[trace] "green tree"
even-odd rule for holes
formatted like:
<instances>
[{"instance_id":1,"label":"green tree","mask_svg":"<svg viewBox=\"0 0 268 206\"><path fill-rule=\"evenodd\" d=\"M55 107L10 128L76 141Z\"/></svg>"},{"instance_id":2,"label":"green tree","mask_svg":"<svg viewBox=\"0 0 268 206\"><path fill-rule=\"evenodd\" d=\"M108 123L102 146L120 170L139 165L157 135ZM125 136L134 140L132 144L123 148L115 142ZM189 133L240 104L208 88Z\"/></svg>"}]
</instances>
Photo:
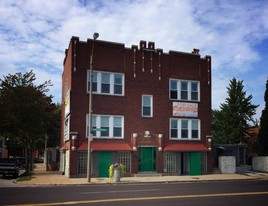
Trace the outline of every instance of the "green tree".
<instances>
[{"instance_id":1,"label":"green tree","mask_svg":"<svg viewBox=\"0 0 268 206\"><path fill-rule=\"evenodd\" d=\"M47 128L47 137L48 135L47 147L55 147L59 145L60 145L60 141L61 123L61 104L57 103L58 104L51 104L50 107L47 112L50 114Z\"/></svg>"},{"instance_id":2,"label":"green tree","mask_svg":"<svg viewBox=\"0 0 268 206\"><path fill-rule=\"evenodd\" d=\"M266 86L266 90L264 96L265 106L262 112L262 114L260 120L260 129L258 137L258 140L260 148L260 154L263 155L268 155L268 80L267 78Z\"/></svg>"},{"instance_id":3,"label":"green tree","mask_svg":"<svg viewBox=\"0 0 268 206\"><path fill-rule=\"evenodd\" d=\"M237 81L234 77L230 82L227 88L228 97L226 98L225 102L220 105L220 110L212 110L212 129L213 139L214 143L223 144L234 144L244 142L243 135L247 128L249 128L251 122L254 122L253 115L256 114L256 109L259 105L254 105L251 103L252 95L246 96L246 92L244 90L243 81Z\"/></svg>"},{"instance_id":4,"label":"green tree","mask_svg":"<svg viewBox=\"0 0 268 206\"><path fill-rule=\"evenodd\" d=\"M45 136L48 132L51 120L55 118L55 111L58 107L52 103L52 96L47 96L45 93L49 91L48 87L52 85L49 81L37 86L33 83L36 79L35 74L31 71L24 74L20 73L16 73L15 75L9 75L0 80L0 110L1 114L0 125L0 133L3 136L9 137L9 142L11 142L13 147L23 147L26 157L26 170L27 174L32 168L31 165L32 155L34 150L37 149L38 143L42 142L44 143ZM12 152L12 148L8 149Z\"/></svg>"}]
</instances>

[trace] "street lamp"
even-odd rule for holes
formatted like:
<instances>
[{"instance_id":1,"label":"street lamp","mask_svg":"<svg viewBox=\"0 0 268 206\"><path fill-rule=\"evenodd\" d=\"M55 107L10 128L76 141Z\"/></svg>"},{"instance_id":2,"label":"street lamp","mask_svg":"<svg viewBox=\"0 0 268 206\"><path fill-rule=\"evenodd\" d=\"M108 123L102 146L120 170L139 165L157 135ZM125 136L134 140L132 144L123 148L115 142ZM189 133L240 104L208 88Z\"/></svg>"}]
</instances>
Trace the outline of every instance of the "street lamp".
<instances>
[{"instance_id":1,"label":"street lamp","mask_svg":"<svg viewBox=\"0 0 268 206\"><path fill-rule=\"evenodd\" d=\"M92 66L93 59L94 45L95 41L99 36L98 32L93 34L93 39L92 48L90 56L90 79L89 102L89 112L88 129L88 157L87 174L87 178L88 182L91 182L91 148L92 124L92 97L93 73L93 64Z\"/></svg>"}]
</instances>

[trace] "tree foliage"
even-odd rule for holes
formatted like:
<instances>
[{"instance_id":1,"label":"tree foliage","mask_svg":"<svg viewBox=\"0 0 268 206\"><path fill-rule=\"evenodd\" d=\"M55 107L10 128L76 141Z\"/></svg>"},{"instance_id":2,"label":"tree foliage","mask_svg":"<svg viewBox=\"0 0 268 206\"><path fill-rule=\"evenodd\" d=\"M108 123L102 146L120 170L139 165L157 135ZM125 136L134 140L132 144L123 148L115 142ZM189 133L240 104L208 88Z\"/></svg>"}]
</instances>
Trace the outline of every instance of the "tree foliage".
<instances>
[{"instance_id":1,"label":"tree foliage","mask_svg":"<svg viewBox=\"0 0 268 206\"><path fill-rule=\"evenodd\" d=\"M266 90L264 96L265 106L262 112L262 114L260 120L260 129L258 137L260 149L260 153L263 155L268 155L268 80L267 78L266 86Z\"/></svg>"},{"instance_id":2,"label":"tree foliage","mask_svg":"<svg viewBox=\"0 0 268 206\"><path fill-rule=\"evenodd\" d=\"M52 133L51 129L59 127L58 112L57 114L58 107L52 101L52 96L47 96L45 93L49 91L48 87L52 85L49 80L40 85L36 86L34 82L36 78L34 73L31 71L24 74L20 73L16 73L15 75L9 75L0 80L0 111L1 115L0 122L0 133L2 136L9 137L9 152L15 152L11 149L23 147L26 156L31 160L32 153L39 145L44 143L45 134ZM27 173L30 168L27 166ZM53 127L54 123L58 125Z\"/></svg>"},{"instance_id":3,"label":"tree foliage","mask_svg":"<svg viewBox=\"0 0 268 206\"><path fill-rule=\"evenodd\" d=\"M253 117L256 113L256 109L259 105L254 105L251 103L252 95L247 96L244 90L243 81L237 81L234 77L230 82L227 88L228 97L226 98L225 102L220 105L220 110L212 110L212 127L213 139L214 143L223 144L234 144L239 143L243 141L243 135L247 128L249 128L251 122L254 122Z\"/></svg>"}]
</instances>

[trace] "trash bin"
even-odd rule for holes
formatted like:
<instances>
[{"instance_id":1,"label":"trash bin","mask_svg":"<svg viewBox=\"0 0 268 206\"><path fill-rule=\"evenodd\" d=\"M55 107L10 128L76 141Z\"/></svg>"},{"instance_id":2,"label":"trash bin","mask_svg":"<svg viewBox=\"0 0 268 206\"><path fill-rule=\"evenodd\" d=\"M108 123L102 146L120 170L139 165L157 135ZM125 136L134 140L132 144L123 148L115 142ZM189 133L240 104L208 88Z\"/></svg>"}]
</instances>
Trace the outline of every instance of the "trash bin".
<instances>
[{"instance_id":1,"label":"trash bin","mask_svg":"<svg viewBox=\"0 0 268 206\"><path fill-rule=\"evenodd\" d=\"M113 182L120 182L120 168L118 167L116 168L114 168L113 177Z\"/></svg>"}]
</instances>

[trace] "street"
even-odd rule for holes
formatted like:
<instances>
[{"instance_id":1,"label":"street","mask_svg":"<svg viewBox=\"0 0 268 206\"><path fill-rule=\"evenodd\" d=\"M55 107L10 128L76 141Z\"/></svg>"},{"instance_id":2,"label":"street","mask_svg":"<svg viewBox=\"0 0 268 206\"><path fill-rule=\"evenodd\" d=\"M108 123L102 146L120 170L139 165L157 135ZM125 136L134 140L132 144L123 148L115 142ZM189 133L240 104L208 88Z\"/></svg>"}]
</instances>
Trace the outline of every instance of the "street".
<instances>
[{"instance_id":1,"label":"street","mask_svg":"<svg viewBox=\"0 0 268 206\"><path fill-rule=\"evenodd\" d=\"M61 186L45 186L23 187L4 187L0 186L0 205L7 205L80 205L141 205L152 204L156 206L165 205L196 205L203 206L239 205L248 206L246 205L266 206L268 201L268 180L263 179L261 180L227 181L188 182L184 183L165 183L135 184L120 184L116 185L112 184L100 185L83 185Z\"/></svg>"}]
</instances>

